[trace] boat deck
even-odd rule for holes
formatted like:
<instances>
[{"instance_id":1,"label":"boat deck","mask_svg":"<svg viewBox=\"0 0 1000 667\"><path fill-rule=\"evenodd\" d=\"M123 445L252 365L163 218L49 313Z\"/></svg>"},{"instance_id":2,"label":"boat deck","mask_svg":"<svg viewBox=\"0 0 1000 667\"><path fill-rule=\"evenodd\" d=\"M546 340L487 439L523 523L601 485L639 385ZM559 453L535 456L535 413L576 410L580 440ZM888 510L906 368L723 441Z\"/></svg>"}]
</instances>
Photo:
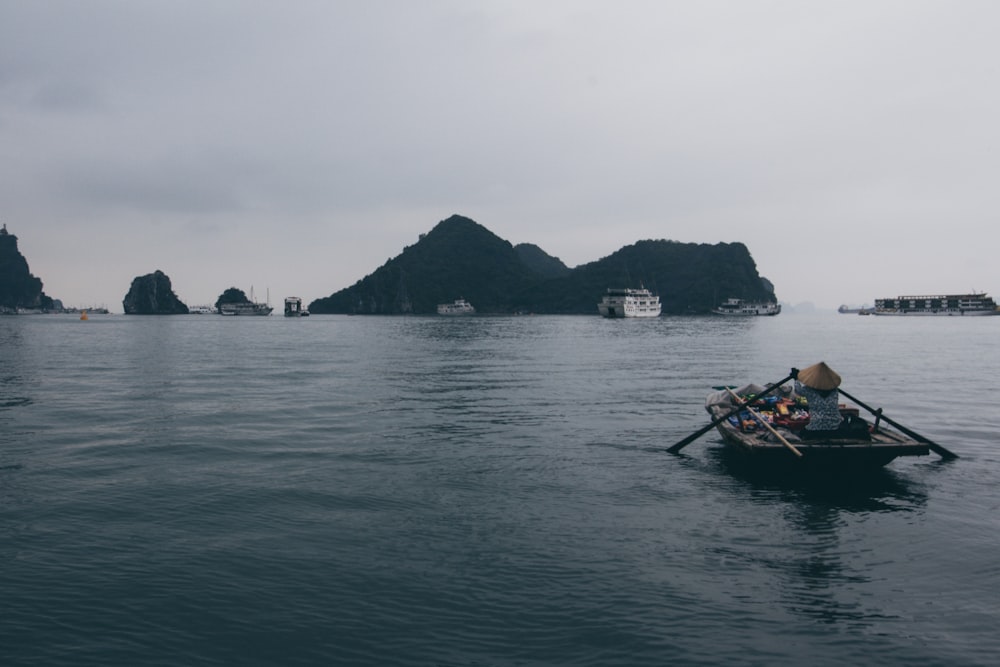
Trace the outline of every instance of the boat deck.
<instances>
[{"instance_id":1,"label":"boat deck","mask_svg":"<svg viewBox=\"0 0 1000 667\"><path fill-rule=\"evenodd\" d=\"M874 431L872 423L864 420L869 426L870 439L842 437L818 440L800 438L797 429L775 426L776 432L801 453L801 457L797 456L773 433L761 424L753 431L745 431L726 418L716 426L728 446L745 454L750 460L798 464L805 466L834 466L865 467L882 466L901 456L925 456L929 454L929 446L887 428L882 424ZM736 403L724 391L710 396L706 402L706 409L714 420L724 415L736 407ZM763 389L755 385L736 390L736 394L757 393Z\"/></svg>"}]
</instances>

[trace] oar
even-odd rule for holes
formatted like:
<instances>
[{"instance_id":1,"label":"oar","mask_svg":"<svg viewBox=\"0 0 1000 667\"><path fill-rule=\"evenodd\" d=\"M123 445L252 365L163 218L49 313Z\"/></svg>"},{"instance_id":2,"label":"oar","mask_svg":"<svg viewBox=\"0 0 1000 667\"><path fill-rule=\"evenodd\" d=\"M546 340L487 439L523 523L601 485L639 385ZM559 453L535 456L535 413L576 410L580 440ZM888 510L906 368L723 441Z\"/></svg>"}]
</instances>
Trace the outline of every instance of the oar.
<instances>
[{"instance_id":1,"label":"oar","mask_svg":"<svg viewBox=\"0 0 1000 667\"><path fill-rule=\"evenodd\" d=\"M740 401L737 407L713 420L706 426L693 433L670 447L667 451L671 453L676 453L720 423L726 420L730 416L742 410L746 403ZM767 394L770 393L788 381L797 377L798 369L792 368L789 376L771 385L766 389L755 397L754 400Z\"/></svg>"},{"instance_id":2,"label":"oar","mask_svg":"<svg viewBox=\"0 0 1000 667\"><path fill-rule=\"evenodd\" d=\"M781 443L797 456L801 457L802 453L784 437L754 409L751 405L747 405L747 409L752 416L771 433L778 438ZM724 387L736 402L741 402L740 397L728 387ZM755 396L753 400L757 400Z\"/></svg>"},{"instance_id":3,"label":"oar","mask_svg":"<svg viewBox=\"0 0 1000 667\"><path fill-rule=\"evenodd\" d=\"M881 409L875 410L863 402L848 393L842 389L839 389L839 393L868 411L877 417L879 417L905 434L918 441L927 444L931 450L938 454L944 459L955 459L960 457L956 454L898 423L884 415Z\"/></svg>"}]
</instances>

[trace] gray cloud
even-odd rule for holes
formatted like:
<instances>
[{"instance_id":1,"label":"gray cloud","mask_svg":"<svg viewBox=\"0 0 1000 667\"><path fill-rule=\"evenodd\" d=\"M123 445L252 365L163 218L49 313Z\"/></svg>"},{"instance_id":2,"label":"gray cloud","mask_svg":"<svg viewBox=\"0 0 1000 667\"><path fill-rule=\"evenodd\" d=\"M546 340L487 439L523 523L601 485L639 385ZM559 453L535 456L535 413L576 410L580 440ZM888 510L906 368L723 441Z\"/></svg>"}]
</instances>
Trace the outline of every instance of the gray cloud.
<instances>
[{"instance_id":1,"label":"gray cloud","mask_svg":"<svg viewBox=\"0 0 1000 667\"><path fill-rule=\"evenodd\" d=\"M995 244L997 153L996 27L1000 8L989 2L550 2L226 3L6 2L0 32L0 215L20 240L47 292L73 303L119 300L135 274L163 267L194 303L209 300L241 280L310 298L327 295L367 273L452 212L466 214L513 242L534 242L573 265L594 260L640 238L745 242L783 299L831 306L909 291L1000 290L989 247ZM72 249L82 243L126 253L130 261L95 274ZM816 252L854 267L825 282L807 281ZM942 233L976 244L942 243Z\"/></svg>"}]
</instances>

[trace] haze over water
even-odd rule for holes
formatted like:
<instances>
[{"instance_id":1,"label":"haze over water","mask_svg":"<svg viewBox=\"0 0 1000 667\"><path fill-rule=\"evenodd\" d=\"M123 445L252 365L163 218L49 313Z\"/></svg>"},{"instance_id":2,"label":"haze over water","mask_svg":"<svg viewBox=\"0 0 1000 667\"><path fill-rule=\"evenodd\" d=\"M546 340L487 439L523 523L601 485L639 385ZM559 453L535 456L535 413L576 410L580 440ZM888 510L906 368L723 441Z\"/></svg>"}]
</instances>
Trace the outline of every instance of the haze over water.
<instances>
[{"instance_id":1,"label":"haze over water","mask_svg":"<svg viewBox=\"0 0 1000 667\"><path fill-rule=\"evenodd\" d=\"M1000 563L996 387L1000 318L897 318L786 315L746 320L707 317L612 321L594 317L218 317L33 316L0 318L0 665L635 665L640 664L989 665L1000 652ZM713 385L772 381L822 359L844 376L844 389L962 457L946 463L934 456L898 459L876 474L818 484L750 475L731 464L713 430L673 457L664 449L708 423L702 402Z\"/></svg>"}]
</instances>

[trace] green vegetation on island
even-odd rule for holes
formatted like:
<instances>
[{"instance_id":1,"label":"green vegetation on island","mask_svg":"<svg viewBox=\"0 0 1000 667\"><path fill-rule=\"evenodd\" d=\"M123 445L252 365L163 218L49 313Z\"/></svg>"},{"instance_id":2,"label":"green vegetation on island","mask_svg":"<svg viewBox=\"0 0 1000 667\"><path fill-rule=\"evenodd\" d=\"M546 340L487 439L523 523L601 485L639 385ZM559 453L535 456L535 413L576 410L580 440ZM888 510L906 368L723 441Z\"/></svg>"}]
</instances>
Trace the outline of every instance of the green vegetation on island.
<instances>
[{"instance_id":1,"label":"green vegetation on island","mask_svg":"<svg viewBox=\"0 0 1000 667\"><path fill-rule=\"evenodd\" d=\"M223 305L236 304L250 304L252 303L243 290L235 287L230 287L219 296L214 305L216 312L220 312Z\"/></svg>"},{"instance_id":2,"label":"green vegetation on island","mask_svg":"<svg viewBox=\"0 0 1000 667\"><path fill-rule=\"evenodd\" d=\"M313 313L368 314L434 314L437 304L465 298L481 313L592 314L608 287L645 287L660 295L664 314L706 314L721 301L730 297L766 301L775 301L773 286L760 276L747 247L741 243L697 244L663 240L644 240L618 250L608 257L571 269L536 246L528 244L513 246L469 218L454 215L435 226L414 244L354 285L312 302L308 309Z\"/></svg>"}]
</instances>

